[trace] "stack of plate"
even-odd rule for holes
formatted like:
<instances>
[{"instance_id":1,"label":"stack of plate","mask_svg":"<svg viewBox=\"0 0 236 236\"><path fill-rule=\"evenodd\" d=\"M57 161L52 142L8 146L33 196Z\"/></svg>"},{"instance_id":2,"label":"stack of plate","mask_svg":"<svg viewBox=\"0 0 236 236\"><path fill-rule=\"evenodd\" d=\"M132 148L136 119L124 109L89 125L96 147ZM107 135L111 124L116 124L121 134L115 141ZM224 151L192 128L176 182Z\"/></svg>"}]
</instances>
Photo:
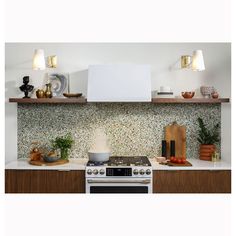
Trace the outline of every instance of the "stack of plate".
<instances>
[{"instance_id":1,"label":"stack of plate","mask_svg":"<svg viewBox=\"0 0 236 236\"><path fill-rule=\"evenodd\" d=\"M174 94L171 89L170 87L165 86L161 86L159 91L157 91L157 96L155 97L160 98L174 98Z\"/></svg>"}]
</instances>

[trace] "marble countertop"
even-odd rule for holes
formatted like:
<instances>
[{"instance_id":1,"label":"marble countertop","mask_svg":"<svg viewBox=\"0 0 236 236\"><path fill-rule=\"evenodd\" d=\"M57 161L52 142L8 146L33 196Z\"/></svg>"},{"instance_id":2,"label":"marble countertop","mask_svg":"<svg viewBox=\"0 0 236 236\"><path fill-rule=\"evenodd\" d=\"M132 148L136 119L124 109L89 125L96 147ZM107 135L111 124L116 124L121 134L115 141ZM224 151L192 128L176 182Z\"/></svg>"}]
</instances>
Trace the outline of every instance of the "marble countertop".
<instances>
[{"instance_id":1,"label":"marble countertop","mask_svg":"<svg viewBox=\"0 0 236 236\"><path fill-rule=\"evenodd\" d=\"M85 159L80 158L82 159L70 159L70 162L66 164L62 165L52 166L37 166L31 165L29 164L27 159L19 159L15 161L10 162L5 165L5 169L13 169L44 170L66 170L64 171L73 170L85 170L86 162L87 164L88 159L83 158ZM172 167L164 165L160 165L154 158L150 159L152 166L153 170L231 170L231 166L230 163L223 161L218 162L202 161L198 159L188 159L188 160L192 165L193 166L185 167Z\"/></svg>"},{"instance_id":2,"label":"marble countertop","mask_svg":"<svg viewBox=\"0 0 236 236\"><path fill-rule=\"evenodd\" d=\"M41 170L85 170L85 166L88 160L84 158L85 159L80 158L82 159L70 159L69 163L63 164L64 165L48 166L38 166L29 164L27 159L19 159L15 161L10 162L5 165L5 169L16 169Z\"/></svg>"},{"instance_id":3,"label":"marble countertop","mask_svg":"<svg viewBox=\"0 0 236 236\"><path fill-rule=\"evenodd\" d=\"M150 161L152 165L153 170L231 170L231 164L227 162L223 161L215 162L208 161L204 161L197 159L188 159L188 161L193 165L191 166L171 166L163 165L159 164L154 158L152 159L150 159Z\"/></svg>"}]
</instances>

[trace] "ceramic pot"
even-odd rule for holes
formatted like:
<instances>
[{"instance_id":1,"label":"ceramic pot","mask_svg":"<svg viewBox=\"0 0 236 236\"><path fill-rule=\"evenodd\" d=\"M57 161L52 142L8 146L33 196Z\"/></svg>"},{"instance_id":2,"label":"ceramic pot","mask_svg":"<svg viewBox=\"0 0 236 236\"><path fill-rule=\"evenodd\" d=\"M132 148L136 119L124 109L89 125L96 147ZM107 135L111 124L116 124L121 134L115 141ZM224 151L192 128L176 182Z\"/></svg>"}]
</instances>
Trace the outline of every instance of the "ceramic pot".
<instances>
[{"instance_id":1,"label":"ceramic pot","mask_svg":"<svg viewBox=\"0 0 236 236\"><path fill-rule=\"evenodd\" d=\"M195 94L195 92L183 92L181 93L182 95L185 99L189 99L193 98L193 97Z\"/></svg>"},{"instance_id":2,"label":"ceramic pot","mask_svg":"<svg viewBox=\"0 0 236 236\"><path fill-rule=\"evenodd\" d=\"M213 99L217 99L219 96L220 95L216 92L212 92L211 94Z\"/></svg>"},{"instance_id":3,"label":"ceramic pot","mask_svg":"<svg viewBox=\"0 0 236 236\"><path fill-rule=\"evenodd\" d=\"M207 145L201 144L200 147L199 158L200 160L211 161L212 159L212 155L215 151L216 149L215 145Z\"/></svg>"},{"instance_id":4,"label":"ceramic pot","mask_svg":"<svg viewBox=\"0 0 236 236\"><path fill-rule=\"evenodd\" d=\"M88 152L89 160L95 162L104 162L108 161L110 156L110 152L106 152L100 153L96 152L98 153L92 152Z\"/></svg>"}]
</instances>

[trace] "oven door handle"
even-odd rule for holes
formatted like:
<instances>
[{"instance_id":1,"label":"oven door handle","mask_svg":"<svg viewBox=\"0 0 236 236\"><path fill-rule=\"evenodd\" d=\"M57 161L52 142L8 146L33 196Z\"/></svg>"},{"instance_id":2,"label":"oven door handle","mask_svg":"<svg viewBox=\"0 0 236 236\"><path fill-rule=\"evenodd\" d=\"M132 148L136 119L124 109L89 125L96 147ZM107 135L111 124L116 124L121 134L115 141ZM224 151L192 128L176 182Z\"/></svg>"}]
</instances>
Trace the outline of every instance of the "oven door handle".
<instances>
[{"instance_id":1,"label":"oven door handle","mask_svg":"<svg viewBox=\"0 0 236 236\"><path fill-rule=\"evenodd\" d=\"M94 183L136 183L143 184L147 184L151 183L151 180L150 179L138 180L98 180L88 179L87 182L91 184Z\"/></svg>"}]
</instances>

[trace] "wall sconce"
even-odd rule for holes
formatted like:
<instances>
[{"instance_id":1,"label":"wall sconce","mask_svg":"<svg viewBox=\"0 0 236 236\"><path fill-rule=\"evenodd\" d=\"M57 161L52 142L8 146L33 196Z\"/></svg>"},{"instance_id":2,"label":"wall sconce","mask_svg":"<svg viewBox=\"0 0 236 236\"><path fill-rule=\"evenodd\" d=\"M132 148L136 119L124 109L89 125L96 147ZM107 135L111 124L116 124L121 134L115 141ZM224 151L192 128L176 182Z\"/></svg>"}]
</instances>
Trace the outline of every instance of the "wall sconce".
<instances>
[{"instance_id":1,"label":"wall sconce","mask_svg":"<svg viewBox=\"0 0 236 236\"><path fill-rule=\"evenodd\" d=\"M192 56L188 55L185 55L181 56L181 68L190 68L194 71L203 71L205 70L205 66L204 61L202 50L195 50L197 51L193 51L193 55Z\"/></svg>"},{"instance_id":2,"label":"wall sconce","mask_svg":"<svg viewBox=\"0 0 236 236\"><path fill-rule=\"evenodd\" d=\"M57 66L57 56L53 55L54 56L49 56L45 59L47 59L47 63L45 63L44 49L36 49L34 53L33 60L33 69L36 70L45 70L46 66L48 68L56 68Z\"/></svg>"},{"instance_id":3,"label":"wall sconce","mask_svg":"<svg viewBox=\"0 0 236 236\"><path fill-rule=\"evenodd\" d=\"M33 69L36 70L44 70L46 68L45 63L44 50L40 49L36 49L34 53L33 60Z\"/></svg>"},{"instance_id":4,"label":"wall sconce","mask_svg":"<svg viewBox=\"0 0 236 236\"><path fill-rule=\"evenodd\" d=\"M57 56L53 55L54 56L48 56L47 59L47 67L50 68L56 68L57 66Z\"/></svg>"}]
</instances>

